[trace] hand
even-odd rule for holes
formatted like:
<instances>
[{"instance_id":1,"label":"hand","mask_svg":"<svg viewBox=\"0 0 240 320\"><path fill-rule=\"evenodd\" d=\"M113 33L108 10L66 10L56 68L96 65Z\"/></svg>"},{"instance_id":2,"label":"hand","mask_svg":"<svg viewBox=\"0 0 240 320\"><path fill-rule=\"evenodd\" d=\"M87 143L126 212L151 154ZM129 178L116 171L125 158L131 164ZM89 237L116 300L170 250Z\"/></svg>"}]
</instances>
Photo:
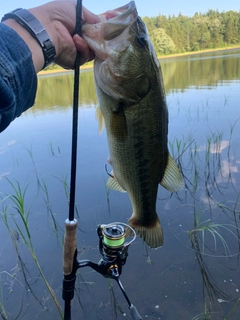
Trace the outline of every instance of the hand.
<instances>
[{"instance_id":1,"label":"hand","mask_svg":"<svg viewBox=\"0 0 240 320\"><path fill-rule=\"evenodd\" d=\"M94 54L88 46L85 40L78 35L74 35L76 20L76 2L71 0L69 1L53 1L38 7L33 8L29 10L44 26L55 46L56 52L56 57L55 62L64 68L73 69L78 49L80 51L81 55L80 63L82 64L93 59L94 58ZM95 15L83 7L82 14L82 19L83 23L95 23L99 22L99 17Z\"/></svg>"}]
</instances>

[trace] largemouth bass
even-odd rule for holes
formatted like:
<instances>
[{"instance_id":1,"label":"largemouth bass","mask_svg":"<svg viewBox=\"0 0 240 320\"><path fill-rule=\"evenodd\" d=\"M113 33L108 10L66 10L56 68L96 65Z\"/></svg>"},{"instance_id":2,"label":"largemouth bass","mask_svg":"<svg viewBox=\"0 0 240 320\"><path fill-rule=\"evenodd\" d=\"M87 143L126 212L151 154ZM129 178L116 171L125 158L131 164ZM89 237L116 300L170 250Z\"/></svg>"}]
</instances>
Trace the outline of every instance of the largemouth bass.
<instances>
[{"instance_id":1,"label":"largemouth bass","mask_svg":"<svg viewBox=\"0 0 240 320\"><path fill-rule=\"evenodd\" d=\"M95 84L101 112L103 116L107 132L108 144L110 156L109 161L113 170L107 184L109 188L122 191L127 191L132 204L133 212L128 223L149 246L155 248L163 245L163 234L159 218L156 212L156 202L159 183L171 192L179 191L184 185L181 175L174 161L168 153L168 113L164 88L160 66L152 44L149 38L145 24L138 15L135 2L131 1L127 5L99 15L101 21L93 25L83 25L83 31L82 35L90 47L95 53L94 70Z\"/></svg>"}]
</instances>

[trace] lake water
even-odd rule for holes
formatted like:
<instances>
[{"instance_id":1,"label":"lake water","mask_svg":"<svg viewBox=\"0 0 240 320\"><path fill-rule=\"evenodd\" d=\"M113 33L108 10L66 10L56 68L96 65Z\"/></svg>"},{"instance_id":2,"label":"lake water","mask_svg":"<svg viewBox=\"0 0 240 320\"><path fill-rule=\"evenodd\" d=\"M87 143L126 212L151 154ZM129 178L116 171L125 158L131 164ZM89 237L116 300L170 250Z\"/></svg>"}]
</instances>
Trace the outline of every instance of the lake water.
<instances>
[{"instance_id":1,"label":"lake water","mask_svg":"<svg viewBox=\"0 0 240 320\"><path fill-rule=\"evenodd\" d=\"M169 150L180 166L185 180L185 189L173 195L159 186L157 209L164 232L164 246L156 250L148 249L139 237L130 247L128 259L121 276L121 280L130 299L144 319L196 319L239 319L240 305L239 228L240 196L240 49L165 59L161 61L169 111ZM70 169L73 74L67 73L48 76L39 76L38 92L35 106L18 118L0 135L0 189L2 201L0 210L2 217L8 217L9 231L2 218L0 225L0 308L3 319L62 319L34 261L35 254L45 276L55 294L60 306L64 305L61 297L62 275L62 246L65 220L68 216L68 201ZM105 130L100 136L95 115L97 105L92 70L81 72L76 199L78 223L77 244L80 259L88 259L97 263L100 258L98 247L97 225L118 221L126 223L132 212L128 195L106 190L105 183L108 177L105 170L108 154ZM82 268L77 277L75 296L72 305L73 319L131 319L127 304L115 281L107 279L89 268ZM24 195L25 213L28 218L28 235L15 207L14 198L7 197L21 191Z\"/></svg>"}]
</instances>

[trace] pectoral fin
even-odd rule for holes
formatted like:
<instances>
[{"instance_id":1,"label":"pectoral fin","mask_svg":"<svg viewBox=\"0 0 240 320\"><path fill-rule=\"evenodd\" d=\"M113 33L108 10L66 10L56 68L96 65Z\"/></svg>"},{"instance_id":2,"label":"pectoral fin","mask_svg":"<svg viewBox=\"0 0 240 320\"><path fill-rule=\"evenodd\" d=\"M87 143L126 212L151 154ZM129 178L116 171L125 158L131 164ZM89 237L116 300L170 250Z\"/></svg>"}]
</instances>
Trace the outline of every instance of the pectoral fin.
<instances>
[{"instance_id":1,"label":"pectoral fin","mask_svg":"<svg viewBox=\"0 0 240 320\"><path fill-rule=\"evenodd\" d=\"M118 140L120 141L124 141L127 139L128 135L128 131L126 118L123 107L123 104L120 102L119 104L115 106L116 108L117 109L113 112L111 112L110 119L110 131L113 136Z\"/></svg>"},{"instance_id":2,"label":"pectoral fin","mask_svg":"<svg viewBox=\"0 0 240 320\"><path fill-rule=\"evenodd\" d=\"M98 106L96 110L96 118L98 122L99 126L98 128L98 132L99 136L101 134L103 129L105 125L104 117L100 107Z\"/></svg>"},{"instance_id":3,"label":"pectoral fin","mask_svg":"<svg viewBox=\"0 0 240 320\"><path fill-rule=\"evenodd\" d=\"M113 174L113 172L111 172L111 173L106 185L107 185L108 188L114 190L119 191L124 193L127 191L123 189L120 185L116 179Z\"/></svg>"},{"instance_id":4,"label":"pectoral fin","mask_svg":"<svg viewBox=\"0 0 240 320\"><path fill-rule=\"evenodd\" d=\"M176 192L184 188L184 182L181 174L175 162L169 153L168 158L168 162L165 171L164 175L160 183L160 185L164 187L166 189L172 192Z\"/></svg>"}]
</instances>

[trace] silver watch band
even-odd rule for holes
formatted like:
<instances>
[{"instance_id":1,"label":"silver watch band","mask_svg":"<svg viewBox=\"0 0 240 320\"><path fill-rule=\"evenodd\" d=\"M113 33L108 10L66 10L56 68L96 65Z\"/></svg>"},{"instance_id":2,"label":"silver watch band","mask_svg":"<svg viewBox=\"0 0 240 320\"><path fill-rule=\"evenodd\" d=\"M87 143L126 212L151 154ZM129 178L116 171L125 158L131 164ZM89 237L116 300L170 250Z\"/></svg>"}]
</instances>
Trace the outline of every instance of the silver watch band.
<instances>
[{"instance_id":1,"label":"silver watch band","mask_svg":"<svg viewBox=\"0 0 240 320\"><path fill-rule=\"evenodd\" d=\"M4 15L1 21L3 22L7 19L13 19L17 22L25 29L30 33L33 38L35 38L40 45L42 49L44 57L45 62L43 68L43 69L54 61L56 55L56 51L54 45L51 40L47 32L44 27L36 17L27 10L25 9L18 8L13 11L8 13Z\"/></svg>"}]
</instances>

